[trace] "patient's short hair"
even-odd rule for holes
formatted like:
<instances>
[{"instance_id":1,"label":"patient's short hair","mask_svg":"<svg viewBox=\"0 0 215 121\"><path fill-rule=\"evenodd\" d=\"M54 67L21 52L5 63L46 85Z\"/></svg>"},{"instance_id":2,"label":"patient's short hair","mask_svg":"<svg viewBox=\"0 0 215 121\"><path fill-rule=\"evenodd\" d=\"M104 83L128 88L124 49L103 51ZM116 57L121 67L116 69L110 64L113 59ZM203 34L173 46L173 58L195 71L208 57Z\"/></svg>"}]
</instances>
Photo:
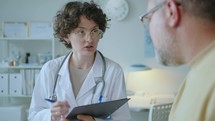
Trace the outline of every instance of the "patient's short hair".
<instances>
[{"instance_id":1,"label":"patient's short hair","mask_svg":"<svg viewBox=\"0 0 215 121\"><path fill-rule=\"evenodd\" d=\"M215 22L215 0L175 0L176 2L181 4L182 8L190 15L197 17L203 18L213 22ZM157 2L161 2L165 0L163 0L154 0Z\"/></svg>"}]
</instances>

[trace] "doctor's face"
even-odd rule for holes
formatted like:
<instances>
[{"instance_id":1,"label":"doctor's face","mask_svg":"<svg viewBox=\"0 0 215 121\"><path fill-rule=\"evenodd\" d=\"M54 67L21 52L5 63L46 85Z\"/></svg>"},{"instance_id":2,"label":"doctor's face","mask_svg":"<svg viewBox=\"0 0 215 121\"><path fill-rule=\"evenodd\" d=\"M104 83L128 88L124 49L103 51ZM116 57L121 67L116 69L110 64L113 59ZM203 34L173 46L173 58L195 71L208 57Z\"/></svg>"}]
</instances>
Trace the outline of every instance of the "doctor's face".
<instances>
[{"instance_id":1,"label":"doctor's face","mask_svg":"<svg viewBox=\"0 0 215 121\"><path fill-rule=\"evenodd\" d=\"M145 21L145 19L148 19L148 25L144 27L148 27L154 46L156 59L162 64L165 65L178 65L177 58L177 47L174 33L172 32L173 30L170 26L169 28L168 18L166 15L167 10L166 9L166 1L160 0L160 2L157 1L159 0L149 0L147 8L148 14L144 17L142 19L143 24Z\"/></svg>"},{"instance_id":2,"label":"doctor's face","mask_svg":"<svg viewBox=\"0 0 215 121\"><path fill-rule=\"evenodd\" d=\"M96 51L99 40L102 36L103 32L99 29L98 25L92 20L88 20L85 16L81 16L80 19L80 23L78 27L72 31L71 32L68 36L68 40L71 43L72 47L73 53L77 53L83 55L94 55L95 51Z\"/></svg>"}]
</instances>

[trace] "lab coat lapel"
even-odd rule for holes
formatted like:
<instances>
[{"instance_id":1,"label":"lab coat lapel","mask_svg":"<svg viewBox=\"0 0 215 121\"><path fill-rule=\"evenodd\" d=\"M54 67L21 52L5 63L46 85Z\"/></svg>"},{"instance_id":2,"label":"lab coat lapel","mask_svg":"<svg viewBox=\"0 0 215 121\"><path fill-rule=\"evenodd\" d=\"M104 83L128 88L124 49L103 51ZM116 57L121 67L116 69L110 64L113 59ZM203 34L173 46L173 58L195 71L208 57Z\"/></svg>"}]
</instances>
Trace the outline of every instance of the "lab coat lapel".
<instances>
[{"instance_id":1,"label":"lab coat lapel","mask_svg":"<svg viewBox=\"0 0 215 121\"><path fill-rule=\"evenodd\" d=\"M103 63L101 57L98 52L97 52L95 60L93 65L83 84L78 94L76 99L78 100L81 99L81 100L85 98L87 97L85 96L90 96L85 94L89 94L93 93L93 91L96 85L96 81L95 79L96 77L100 77L102 76L102 72L103 66L102 68L103 64L102 66Z\"/></svg>"},{"instance_id":2,"label":"lab coat lapel","mask_svg":"<svg viewBox=\"0 0 215 121\"><path fill-rule=\"evenodd\" d=\"M68 66L69 68L69 59L71 55L72 54L70 54L65 61L62 67L59 72L59 78L60 76L59 81L59 86L60 90L64 90L62 91L66 93L66 97L67 101L72 103L73 106L76 106L77 104L76 100L75 102L75 97L73 91L73 89L71 85L70 76Z\"/></svg>"}]
</instances>

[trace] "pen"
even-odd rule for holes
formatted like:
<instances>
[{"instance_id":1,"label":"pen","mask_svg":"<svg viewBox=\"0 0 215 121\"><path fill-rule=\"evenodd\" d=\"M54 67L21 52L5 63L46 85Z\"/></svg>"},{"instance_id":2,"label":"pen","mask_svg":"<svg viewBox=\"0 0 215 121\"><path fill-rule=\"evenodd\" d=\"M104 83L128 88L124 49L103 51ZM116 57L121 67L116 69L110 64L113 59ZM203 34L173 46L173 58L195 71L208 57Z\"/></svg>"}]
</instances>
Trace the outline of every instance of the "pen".
<instances>
[{"instance_id":1,"label":"pen","mask_svg":"<svg viewBox=\"0 0 215 121\"><path fill-rule=\"evenodd\" d=\"M99 98L99 103L102 103L102 98L103 98L102 94Z\"/></svg>"},{"instance_id":2,"label":"pen","mask_svg":"<svg viewBox=\"0 0 215 121\"><path fill-rule=\"evenodd\" d=\"M53 103L57 101L58 100L54 100L46 98L45 99L45 100L51 103Z\"/></svg>"}]
</instances>

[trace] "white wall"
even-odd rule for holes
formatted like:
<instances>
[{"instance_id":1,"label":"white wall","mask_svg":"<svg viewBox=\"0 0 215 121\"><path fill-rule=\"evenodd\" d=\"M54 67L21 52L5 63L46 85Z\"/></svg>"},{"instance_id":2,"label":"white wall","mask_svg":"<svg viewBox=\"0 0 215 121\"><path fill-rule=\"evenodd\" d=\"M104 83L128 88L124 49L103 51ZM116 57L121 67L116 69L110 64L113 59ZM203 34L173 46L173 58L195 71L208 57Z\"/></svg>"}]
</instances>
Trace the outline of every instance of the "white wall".
<instances>
[{"instance_id":1,"label":"white wall","mask_svg":"<svg viewBox=\"0 0 215 121\"><path fill-rule=\"evenodd\" d=\"M144 49L143 47L144 43L143 25L140 21L139 19L139 15L145 12L145 8L144 7L146 3L146 0L127 0L129 4L130 7L128 16L122 21L118 22L114 22L114 20L111 24L111 27L106 33L100 45L101 51L107 56L120 63L121 65L126 66L136 63L140 63L143 62L144 57L143 53Z\"/></svg>"},{"instance_id":2,"label":"white wall","mask_svg":"<svg viewBox=\"0 0 215 121\"><path fill-rule=\"evenodd\" d=\"M116 22L117 21L112 21L108 24L110 24L110 29L108 29L104 35L103 39L100 41L98 49L102 51L106 57L108 57L113 60L121 64L125 68L133 64L140 63L147 64L152 67L158 68L162 68L169 69L164 67L157 64L154 58L144 58L144 31L143 24L140 22L139 17L141 14L145 13L146 9L147 0L127 0L129 7L129 11L128 15L124 20ZM0 0L0 21L25 21L29 22L34 21L53 21L54 16L55 16L57 11L61 9L65 3L70 0L11 0ZM63 51L67 50L62 44L58 44L59 49L57 50ZM106 0L100 0L102 1L108 1ZM63 52L59 52L60 54ZM88 1L90 0L83 0Z\"/></svg>"},{"instance_id":3,"label":"white wall","mask_svg":"<svg viewBox=\"0 0 215 121\"><path fill-rule=\"evenodd\" d=\"M100 43L99 48L106 56L114 60L119 63L124 67L132 64L137 63L143 62L144 57L143 52L144 50L143 45L144 43L143 38L143 26L139 19L139 15L145 12L146 0L127 0L129 5L129 13L127 17L122 21L118 22L110 21L110 29L107 30L103 38ZM56 13L68 0L12 0L0 0L0 21L52 21Z\"/></svg>"}]
</instances>

